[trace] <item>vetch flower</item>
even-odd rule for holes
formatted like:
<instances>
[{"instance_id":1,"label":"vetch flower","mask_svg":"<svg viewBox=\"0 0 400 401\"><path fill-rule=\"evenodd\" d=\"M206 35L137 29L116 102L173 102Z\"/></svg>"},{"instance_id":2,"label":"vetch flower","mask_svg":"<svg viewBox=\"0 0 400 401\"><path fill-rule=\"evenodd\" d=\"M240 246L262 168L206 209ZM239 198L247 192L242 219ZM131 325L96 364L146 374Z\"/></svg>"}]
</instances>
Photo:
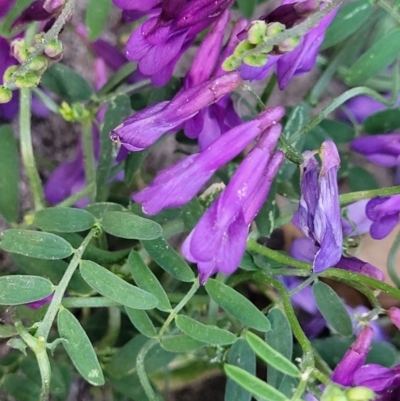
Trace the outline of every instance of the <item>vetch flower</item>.
<instances>
[{"instance_id":1,"label":"vetch flower","mask_svg":"<svg viewBox=\"0 0 400 401\"><path fill-rule=\"evenodd\" d=\"M26 303L25 306L27 306L32 309L38 309L47 304L50 303L53 298L54 294L50 294L50 295L40 300L31 302L30 303Z\"/></svg>"},{"instance_id":2,"label":"vetch flower","mask_svg":"<svg viewBox=\"0 0 400 401\"><path fill-rule=\"evenodd\" d=\"M110 133L110 138L114 141L120 142L124 146L131 151L139 151L148 147L157 141L164 133L173 132L183 123L194 116L202 109L216 102L225 95L233 91L242 81L238 73L233 72L206 81L189 89L181 91L170 101L165 101L148 107L138 112L124 122Z\"/></svg>"},{"instance_id":3,"label":"vetch flower","mask_svg":"<svg viewBox=\"0 0 400 401\"><path fill-rule=\"evenodd\" d=\"M151 215L156 214L165 208L181 206L188 202L199 192L201 188L215 172L219 168L241 153L246 147L266 129L280 120L284 114L284 109L281 107L276 107L267 110L259 115L254 119L233 128L217 139L199 154L194 154L183 159L176 164L160 172L149 185L149 186L132 197L135 202L142 203L144 213Z\"/></svg>"},{"instance_id":4,"label":"vetch flower","mask_svg":"<svg viewBox=\"0 0 400 401\"><path fill-rule=\"evenodd\" d=\"M314 272L320 272L334 265L340 260L342 252L343 240L340 211L338 192L337 177L340 161L339 155L336 147L332 140L327 140L322 145L319 153L322 161L321 169L313 155L317 152L306 152L303 154L305 160L301 167L301 197L298 210L294 217L295 224L301 229L306 236L312 240L318 249L313 260L313 268Z\"/></svg>"},{"instance_id":5,"label":"vetch flower","mask_svg":"<svg viewBox=\"0 0 400 401\"><path fill-rule=\"evenodd\" d=\"M281 131L281 125L274 125L267 130L253 149L246 157L235 172L226 188L218 197L204 214L183 244L182 251L185 257L190 261L197 264L200 276L200 281L203 285L209 277L218 271L230 275L238 266L245 250L246 243L249 227L265 200L273 180L284 159L284 152L274 150Z\"/></svg>"}]
</instances>

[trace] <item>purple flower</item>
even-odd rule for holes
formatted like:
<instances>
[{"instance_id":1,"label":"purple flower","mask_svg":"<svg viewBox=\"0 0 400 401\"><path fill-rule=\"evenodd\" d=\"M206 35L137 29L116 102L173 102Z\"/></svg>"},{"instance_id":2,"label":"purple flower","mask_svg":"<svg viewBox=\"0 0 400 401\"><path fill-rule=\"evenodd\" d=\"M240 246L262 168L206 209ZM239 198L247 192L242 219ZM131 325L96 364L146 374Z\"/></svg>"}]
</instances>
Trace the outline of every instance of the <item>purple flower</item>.
<instances>
[{"instance_id":1,"label":"purple flower","mask_svg":"<svg viewBox=\"0 0 400 401\"><path fill-rule=\"evenodd\" d=\"M254 148L239 166L226 188L218 197L201 218L182 246L182 252L188 260L198 265L200 281L203 285L210 276L219 271L225 274L231 274L238 267L245 250L249 227L264 202L274 178L284 159L284 154L280 151L273 152L281 131L281 125L274 125L267 130Z\"/></svg>"},{"instance_id":2,"label":"purple flower","mask_svg":"<svg viewBox=\"0 0 400 401\"><path fill-rule=\"evenodd\" d=\"M335 16L338 8L336 8L321 20L318 26L310 30L301 40L294 50L288 53L281 55L271 55L266 65L262 67L252 67L244 65L239 69L244 79L254 80L263 79L275 64L279 87L282 91L288 84L293 76L300 75L309 71L313 68L321 45L325 36L325 32ZM308 6L309 0L294 1L292 0L283 0L281 6L265 17L260 17L268 22L279 22L283 24L288 28L292 27L297 22L301 22L304 18L311 10L307 9L302 9L302 3ZM296 5L301 12L295 10Z\"/></svg>"},{"instance_id":3,"label":"purple flower","mask_svg":"<svg viewBox=\"0 0 400 401\"><path fill-rule=\"evenodd\" d=\"M339 118L345 121L349 121L349 115L357 122L361 124L370 115L387 108L384 104L372 98L365 95L359 95L347 101L343 107L344 111L340 110L339 115L338 113Z\"/></svg>"},{"instance_id":4,"label":"purple flower","mask_svg":"<svg viewBox=\"0 0 400 401\"><path fill-rule=\"evenodd\" d=\"M342 219L342 228L344 237L349 237L361 235L365 233L369 232L372 222L366 215L366 206L370 199L364 199L350 204L343 208Z\"/></svg>"},{"instance_id":5,"label":"purple flower","mask_svg":"<svg viewBox=\"0 0 400 401\"><path fill-rule=\"evenodd\" d=\"M394 134L374 135L355 138L350 144L350 149L363 155L372 162L383 167L394 167L400 165L400 134Z\"/></svg>"},{"instance_id":6,"label":"purple flower","mask_svg":"<svg viewBox=\"0 0 400 401\"><path fill-rule=\"evenodd\" d=\"M126 46L126 55L129 60L138 62L138 69L144 76L151 77L154 85L161 86L167 82L172 74L175 64L183 53L193 42L198 34L215 21L220 14L232 4L233 0L198 0L194 1L174 0L163 0L157 15L153 16L137 28L130 37ZM152 1L144 7L135 2L131 4L125 1L115 1L121 8L137 11L152 11L159 2Z\"/></svg>"},{"instance_id":7,"label":"purple flower","mask_svg":"<svg viewBox=\"0 0 400 401\"><path fill-rule=\"evenodd\" d=\"M143 204L143 211L147 214L153 215L168 207L178 207L188 202L199 192L201 188L215 172L219 168L231 160L239 154L259 135L267 128L281 119L284 114L284 110L281 106L266 110L255 119L242 124L232 129L221 136L199 154L194 154L181 160L176 164L160 172L150 184L147 188L133 196L133 200Z\"/></svg>"},{"instance_id":8,"label":"purple flower","mask_svg":"<svg viewBox=\"0 0 400 401\"><path fill-rule=\"evenodd\" d=\"M24 304L30 308L34 309L38 309L45 305L46 304L50 303L53 298L54 294L50 294L50 295L40 300Z\"/></svg>"},{"instance_id":9,"label":"purple flower","mask_svg":"<svg viewBox=\"0 0 400 401\"><path fill-rule=\"evenodd\" d=\"M335 145L330 139L321 144L320 155L322 162L320 169L316 160L313 156L314 152L305 152L304 155L305 160L302 166L301 181L301 198L299 204L299 208L294 217L294 221L307 237L310 238L318 249L313 260L313 271L320 272L336 264L341 259L343 240L340 211L338 194L337 175L340 162L339 154Z\"/></svg>"},{"instance_id":10,"label":"purple flower","mask_svg":"<svg viewBox=\"0 0 400 401\"><path fill-rule=\"evenodd\" d=\"M216 78L212 79L186 90L182 91L171 100L158 103L138 112L123 123L111 132L110 136L112 140L118 141L130 151L139 151L148 147L158 140L164 133L174 131L183 123L194 116L202 109L216 102L224 96L234 90L242 82L238 73L232 72Z\"/></svg>"},{"instance_id":11,"label":"purple flower","mask_svg":"<svg viewBox=\"0 0 400 401\"><path fill-rule=\"evenodd\" d=\"M7 14L9 11L13 6L15 2L15 0L0 0L0 19L7 15Z\"/></svg>"},{"instance_id":12,"label":"purple flower","mask_svg":"<svg viewBox=\"0 0 400 401\"><path fill-rule=\"evenodd\" d=\"M373 239L383 239L392 231L399 222L400 204L400 195L394 195L389 197L380 197L371 199L366 206L366 216L373 222L370 229L370 234Z\"/></svg>"},{"instance_id":13,"label":"purple flower","mask_svg":"<svg viewBox=\"0 0 400 401\"><path fill-rule=\"evenodd\" d=\"M392 323L400 330L400 309L396 307L391 307L388 312L389 317Z\"/></svg>"}]
</instances>

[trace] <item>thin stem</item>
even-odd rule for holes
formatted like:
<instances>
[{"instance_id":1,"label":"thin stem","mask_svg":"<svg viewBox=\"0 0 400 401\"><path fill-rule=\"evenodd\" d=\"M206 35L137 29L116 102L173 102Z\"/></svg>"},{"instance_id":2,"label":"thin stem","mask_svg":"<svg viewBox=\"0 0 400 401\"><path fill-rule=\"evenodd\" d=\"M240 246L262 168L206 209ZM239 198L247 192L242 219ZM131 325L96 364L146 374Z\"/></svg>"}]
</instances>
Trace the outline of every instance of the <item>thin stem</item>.
<instances>
[{"instance_id":1,"label":"thin stem","mask_svg":"<svg viewBox=\"0 0 400 401\"><path fill-rule=\"evenodd\" d=\"M166 330L169 326L169 324L173 321L180 311L188 302L197 291L200 285L198 279L196 278L191 289L189 291L183 298L175 307L170 314L161 328L158 334L157 338L160 339Z\"/></svg>"},{"instance_id":2,"label":"thin stem","mask_svg":"<svg viewBox=\"0 0 400 401\"><path fill-rule=\"evenodd\" d=\"M394 186L390 187L386 187L378 189L362 191L353 192L345 194L340 195L339 199L341 205L345 205L359 200L372 198L375 197L382 197L400 194L400 186Z\"/></svg>"},{"instance_id":3,"label":"thin stem","mask_svg":"<svg viewBox=\"0 0 400 401\"><path fill-rule=\"evenodd\" d=\"M137 357L136 362L136 367L138 376L142 386L146 394L150 401L159 401L159 399L155 393L152 387L145 370L144 363L145 358L147 354L153 346L157 344L158 340L153 338L148 341L143 347L140 351Z\"/></svg>"},{"instance_id":4,"label":"thin stem","mask_svg":"<svg viewBox=\"0 0 400 401\"><path fill-rule=\"evenodd\" d=\"M39 98L50 111L56 114L59 114L59 107L57 103L41 89L37 87L33 87L32 90L33 94Z\"/></svg>"},{"instance_id":5,"label":"thin stem","mask_svg":"<svg viewBox=\"0 0 400 401\"><path fill-rule=\"evenodd\" d=\"M399 23L400 23L400 15L397 11L396 7L392 7L386 0L378 0L377 2L378 6L379 6L383 9L394 19Z\"/></svg>"},{"instance_id":6,"label":"thin stem","mask_svg":"<svg viewBox=\"0 0 400 401\"><path fill-rule=\"evenodd\" d=\"M91 203L95 202L97 190L96 179L96 165L95 160L93 140L92 125L89 121L82 124L82 142L84 162L85 174L86 182L87 186L92 189L89 195L89 202Z\"/></svg>"},{"instance_id":7,"label":"thin stem","mask_svg":"<svg viewBox=\"0 0 400 401\"><path fill-rule=\"evenodd\" d=\"M94 189L93 188L95 187L92 183L84 188L73 195L65 199L56 205L58 207L69 207L75 204L76 202L92 193Z\"/></svg>"},{"instance_id":8,"label":"thin stem","mask_svg":"<svg viewBox=\"0 0 400 401\"><path fill-rule=\"evenodd\" d=\"M46 341L49 334L54 320L57 314L65 293L67 287L70 281L73 274L78 266L79 263L86 248L89 244L93 237L97 234L99 229L96 225L91 230L85 238L75 253L60 282L55 290L53 298L51 302L44 318L40 324L36 332L36 337L43 337Z\"/></svg>"},{"instance_id":9,"label":"thin stem","mask_svg":"<svg viewBox=\"0 0 400 401\"><path fill-rule=\"evenodd\" d=\"M66 308L92 308L109 307L120 306L120 303L117 302L104 297L88 297L90 298L82 297L67 297L62 300L62 305Z\"/></svg>"},{"instance_id":10,"label":"thin stem","mask_svg":"<svg viewBox=\"0 0 400 401\"><path fill-rule=\"evenodd\" d=\"M388 271L390 277L398 289L399 287L400 289L400 279L396 271L396 260L395 258L400 246L400 231L397 235L395 240L390 250L387 261Z\"/></svg>"},{"instance_id":11,"label":"thin stem","mask_svg":"<svg viewBox=\"0 0 400 401\"><path fill-rule=\"evenodd\" d=\"M121 311L119 307L109 307L108 310L109 315L108 326L106 334L100 339L96 345L99 348L105 348L114 346L118 338L120 332L121 322Z\"/></svg>"},{"instance_id":12,"label":"thin stem","mask_svg":"<svg viewBox=\"0 0 400 401\"><path fill-rule=\"evenodd\" d=\"M43 209L44 205L44 198L42 184L37 168L33 152L31 132L31 93L30 89L25 88L20 90L20 114L19 118L20 128L20 147L22 160L26 170L34 203L34 207L36 211Z\"/></svg>"},{"instance_id":13,"label":"thin stem","mask_svg":"<svg viewBox=\"0 0 400 401\"><path fill-rule=\"evenodd\" d=\"M319 25L320 21L343 2L343 0L333 0L325 6L326 7L315 13L308 18L303 22L297 25L290 29L288 29L277 35L273 37L269 38L263 43L259 45L252 49L245 52L240 56L240 60L242 60L246 57L251 55L255 55L261 53L270 49L270 48L279 44L283 41L293 37L301 37L311 29Z\"/></svg>"},{"instance_id":14,"label":"thin stem","mask_svg":"<svg viewBox=\"0 0 400 401\"><path fill-rule=\"evenodd\" d=\"M36 44L32 52L28 57L26 61L17 69L8 81L3 85L9 89L14 84L17 77L24 74L28 71L33 60L45 49L46 45L58 36L61 30L74 10L76 2L76 0L68 0L63 9L60 15L51 28L43 37L40 43Z\"/></svg>"},{"instance_id":15,"label":"thin stem","mask_svg":"<svg viewBox=\"0 0 400 401\"><path fill-rule=\"evenodd\" d=\"M268 100L274 89L277 82L277 75L275 74L273 74L268 82L268 83L260 97L263 104L267 104Z\"/></svg>"}]
</instances>

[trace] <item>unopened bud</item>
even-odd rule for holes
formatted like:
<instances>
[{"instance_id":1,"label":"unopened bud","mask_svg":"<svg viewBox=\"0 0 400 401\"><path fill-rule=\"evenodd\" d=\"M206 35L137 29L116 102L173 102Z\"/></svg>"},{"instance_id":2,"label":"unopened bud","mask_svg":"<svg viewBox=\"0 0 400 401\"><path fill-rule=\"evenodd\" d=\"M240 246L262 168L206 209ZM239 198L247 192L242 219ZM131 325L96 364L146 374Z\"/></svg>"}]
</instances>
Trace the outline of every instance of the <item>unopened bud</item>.
<instances>
[{"instance_id":1,"label":"unopened bud","mask_svg":"<svg viewBox=\"0 0 400 401\"><path fill-rule=\"evenodd\" d=\"M57 40L53 40L47 44L44 50L44 52L50 59L58 61L61 59L63 51L63 45L61 41Z\"/></svg>"},{"instance_id":2,"label":"unopened bud","mask_svg":"<svg viewBox=\"0 0 400 401\"><path fill-rule=\"evenodd\" d=\"M43 7L47 12L51 14L59 12L64 7L65 1L63 0L45 0Z\"/></svg>"},{"instance_id":3,"label":"unopened bud","mask_svg":"<svg viewBox=\"0 0 400 401\"><path fill-rule=\"evenodd\" d=\"M45 71L48 65L48 59L44 56L40 56L42 55L35 57L29 65L29 69L35 72L42 73Z\"/></svg>"},{"instance_id":4,"label":"unopened bud","mask_svg":"<svg viewBox=\"0 0 400 401\"><path fill-rule=\"evenodd\" d=\"M8 103L11 100L12 96L12 92L10 89L3 87L5 86L0 86L0 104Z\"/></svg>"},{"instance_id":5,"label":"unopened bud","mask_svg":"<svg viewBox=\"0 0 400 401\"><path fill-rule=\"evenodd\" d=\"M17 71L18 67L18 66L15 65L13 66L8 67L4 73L3 78L3 82L5 83L9 81L14 73Z\"/></svg>"},{"instance_id":6,"label":"unopened bud","mask_svg":"<svg viewBox=\"0 0 400 401\"><path fill-rule=\"evenodd\" d=\"M293 37L285 40L281 42L276 46L274 47L274 51L276 51L278 55L279 54L283 54L288 53L292 51L296 48L299 43L299 38Z\"/></svg>"},{"instance_id":7,"label":"unopened bud","mask_svg":"<svg viewBox=\"0 0 400 401\"><path fill-rule=\"evenodd\" d=\"M11 55L20 63L22 63L26 61L26 60L29 56L29 50L24 39L16 39L11 42Z\"/></svg>"},{"instance_id":8,"label":"unopened bud","mask_svg":"<svg viewBox=\"0 0 400 401\"><path fill-rule=\"evenodd\" d=\"M225 59L225 60L222 64L222 68L223 70L228 72L233 71L240 67L241 63L241 60L233 55L229 57Z\"/></svg>"},{"instance_id":9,"label":"unopened bud","mask_svg":"<svg viewBox=\"0 0 400 401\"><path fill-rule=\"evenodd\" d=\"M272 37L276 36L281 33L286 29L284 25L278 22L272 22L267 25L266 36L268 37Z\"/></svg>"},{"instance_id":10,"label":"unopened bud","mask_svg":"<svg viewBox=\"0 0 400 401\"><path fill-rule=\"evenodd\" d=\"M333 385L328 385L322 395L321 400L322 401L347 401L347 397L342 390L338 387Z\"/></svg>"},{"instance_id":11,"label":"unopened bud","mask_svg":"<svg viewBox=\"0 0 400 401\"><path fill-rule=\"evenodd\" d=\"M248 40L244 40L240 42L236 47L233 54L235 57L239 57L243 55L242 54L249 50L253 49L254 47Z\"/></svg>"},{"instance_id":12,"label":"unopened bud","mask_svg":"<svg viewBox=\"0 0 400 401\"><path fill-rule=\"evenodd\" d=\"M259 53L257 54L251 55L244 57L243 61L246 64L253 67L262 67L266 64L268 60L268 56L265 54Z\"/></svg>"},{"instance_id":13,"label":"unopened bud","mask_svg":"<svg viewBox=\"0 0 400 401\"><path fill-rule=\"evenodd\" d=\"M59 109L59 111L62 116L66 121L71 122L84 122L90 120L91 115L89 110L87 110L83 104L79 103L74 103L71 105L65 102L62 102L61 106Z\"/></svg>"},{"instance_id":14,"label":"unopened bud","mask_svg":"<svg viewBox=\"0 0 400 401\"><path fill-rule=\"evenodd\" d=\"M346 394L347 398L348 401L371 401L375 398L376 394L370 389L366 387L360 387L362 386L353 388L347 390Z\"/></svg>"},{"instance_id":15,"label":"unopened bud","mask_svg":"<svg viewBox=\"0 0 400 401\"><path fill-rule=\"evenodd\" d=\"M15 85L19 88L30 88L38 86L41 76L33 72L29 72L25 74L18 76L15 81Z\"/></svg>"},{"instance_id":16,"label":"unopened bud","mask_svg":"<svg viewBox=\"0 0 400 401\"><path fill-rule=\"evenodd\" d=\"M263 43L265 40L267 25L265 22L260 20L257 20L252 22L250 28L249 27L247 38L250 44L257 45Z\"/></svg>"}]
</instances>

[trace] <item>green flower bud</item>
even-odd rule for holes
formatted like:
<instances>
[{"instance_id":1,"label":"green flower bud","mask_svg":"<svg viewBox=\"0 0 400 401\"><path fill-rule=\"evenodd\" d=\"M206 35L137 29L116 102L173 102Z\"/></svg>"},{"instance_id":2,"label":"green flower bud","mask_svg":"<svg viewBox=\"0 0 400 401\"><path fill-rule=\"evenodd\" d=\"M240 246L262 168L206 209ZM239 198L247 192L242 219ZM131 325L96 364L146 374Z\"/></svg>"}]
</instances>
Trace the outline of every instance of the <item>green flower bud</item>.
<instances>
[{"instance_id":1,"label":"green flower bud","mask_svg":"<svg viewBox=\"0 0 400 401\"><path fill-rule=\"evenodd\" d=\"M18 76L15 81L15 85L19 88L30 88L38 86L41 76L33 72L27 72L26 74Z\"/></svg>"},{"instance_id":2,"label":"green flower bud","mask_svg":"<svg viewBox=\"0 0 400 401\"><path fill-rule=\"evenodd\" d=\"M333 385L328 385L322 395L321 400L322 401L348 401L346 394L338 387Z\"/></svg>"},{"instance_id":3,"label":"green flower bud","mask_svg":"<svg viewBox=\"0 0 400 401\"><path fill-rule=\"evenodd\" d=\"M253 21L249 30L248 31L248 40L250 44L257 45L263 43L265 40L267 25L264 21L258 20L257 21Z\"/></svg>"},{"instance_id":4,"label":"green flower bud","mask_svg":"<svg viewBox=\"0 0 400 401\"><path fill-rule=\"evenodd\" d=\"M376 395L375 394L372 390L366 387L360 387L357 387L349 389L346 393L348 401L370 401L374 399Z\"/></svg>"},{"instance_id":5,"label":"green flower bud","mask_svg":"<svg viewBox=\"0 0 400 401\"><path fill-rule=\"evenodd\" d=\"M68 103L64 102L62 102L60 108L59 107L59 112L64 119L65 120L69 122L75 121L74 120L73 111L71 107Z\"/></svg>"},{"instance_id":6,"label":"green flower bud","mask_svg":"<svg viewBox=\"0 0 400 401\"><path fill-rule=\"evenodd\" d=\"M260 54L256 54L244 57L243 61L246 64L253 67L260 67L264 66L267 62L268 60L268 56L265 54L258 53Z\"/></svg>"},{"instance_id":7,"label":"green flower bud","mask_svg":"<svg viewBox=\"0 0 400 401\"><path fill-rule=\"evenodd\" d=\"M53 40L47 44L44 50L44 52L50 59L58 61L62 58L63 50L63 46L62 42L56 39L54 40Z\"/></svg>"},{"instance_id":8,"label":"green flower bud","mask_svg":"<svg viewBox=\"0 0 400 401\"><path fill-rule=\"evenodd\" d=\"M237 46L234 51L233 56L240 57L241 57L243 53L254 48L254 44L253 46L248 40L242 40Z\"/></svg>"},{"instance_id":9,"label":"green flower bud","mask_svg":"<svg viewBox=\"0 0 400 401\"><path fill-rule=\"evenodd\" d=\"M35 57L30 64L29 67L30 70L37 72L41 74L45 71L48 65L48 59L44 56L40 56L42 55Z\"/></svg>"},{"instance_id":10,"label":"green flower bud","mask_svg":"<svg viewBox=\"0 0 400 401\"><path fill-rule=\"evenodd\" d=\"M229 57L225 59L225 60L222 64L222 69L225 71L233 71L240 67L242 61L233 55Z\"/></svg>"},{"instance_id":11,"label":"green flower bud","mask_svg":"<svg viewBox=\"0 0 400 401\"><path fill-rule=\"evenodd\" d=\"M74 103L71 105L63 101L60 107L59 111L62 116L66 121L71 122L85 122L91 119L91 115L90 111L86 109L84 105L80 103Z\"/></svg>"},{"instance_id":12,"label":"green flower bud","mask_svg":"<svg viewBox=\"0 0 400 401\"><path fill-rule=\"evenodd\" d=\"M272 37L276 36L281 33L286 29L285 25L282 24L278 22L275 22L268 24L266 31L266 36L268 37Z\"/></svg>"},{"instance_id":13,"label":"green flower bud","mask_svg":"<svg viewBox=\"0 0 400 401\"><path fill-rule=\"evenodd\" d=\"M11 42L11 55L21 63L25 62L31 52L29 50L24 39L16 39Z\"/></svg>"},{"instance_id":14,"label":"green flower bud","mask_svg":"<svg viewBox=\"0 0 400 401\"><path fill-rule=\"evenodd\" d=\"M0 86L0 104L8 103L11 100L12 96L12 92L10 89L3 87L5 86Z\"/></svg>"},{"instance_id":15,"label":"green flower bud","mask_svg":"<svg viewBox=\"0 0 400 401\"><path fill-rule=\"evenodd\" d=\"M292 51L296 48L299 43L300 39L296 37L291 37L293 38L289 38L279 43L280 44L276 47L278 53L281 54L287 53Z\"/></svg>"},{"instance_id":16,"label":"green flower bud","mask_svg":"<svg viewBox=\"0 0 400 401\"><path fill-rule=\"evenodd\" d=\"M19 67L15 65L7 68L3 76L3 81L4 83L8 82L11 78L12 76L18 68Z\"/></svg>"}]
</instances>

